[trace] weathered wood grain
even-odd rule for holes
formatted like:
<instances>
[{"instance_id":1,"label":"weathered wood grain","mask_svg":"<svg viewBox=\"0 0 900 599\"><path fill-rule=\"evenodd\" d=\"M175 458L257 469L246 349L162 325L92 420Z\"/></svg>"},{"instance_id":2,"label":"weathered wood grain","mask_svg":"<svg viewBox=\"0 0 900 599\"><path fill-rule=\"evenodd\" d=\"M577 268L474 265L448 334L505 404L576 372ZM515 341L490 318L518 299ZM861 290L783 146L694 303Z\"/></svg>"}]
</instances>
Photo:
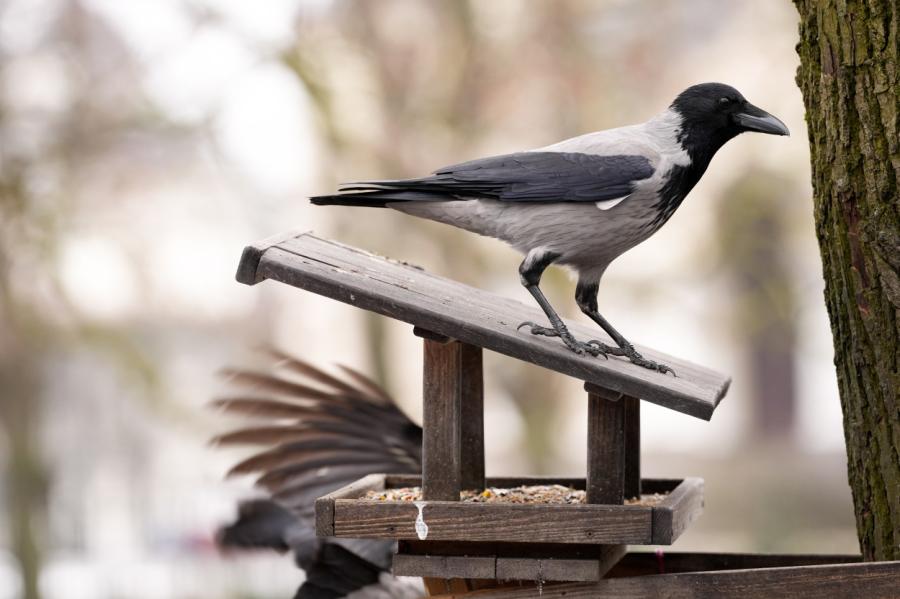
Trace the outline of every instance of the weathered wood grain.
<instances>
[{"instance_id":1,"label":"weathered wood grain","mask_svg":"<svg viewBox=\"0 0 900 599\"><path fill-rule=\"evenodd\" d=\"M424 338L423 405L422 498L430 500L459 501L461 486L461 425L462 391L461 362L462 346L458 341L443 343Z\"/></svg>"},{"instance_id":2,"label":"weathered wood grain","mask_svg":"<svg viewBox=\"0 0 900 599\"><path fill-rule=\"evenodd\" d=\"M687 527L692 522L701 514L704 506L703 493L703 480L699 478L686 478L657 505L653 509L653 543L665 545L673 543Z\"/></svg>"},{"instance_id":3,"label":"weathered wood grain","mask_svg":"<svg viewBox=\"0 0 900 599\"><path fill-rule=\"evenodd\" d=\"M604 545L602 554L599 558L591 559L543 558L545 559L498 557L496 561L496 579L501 580L538 580L546 582L559 581L599 581L615 564L626 552L626 545Z\"/></svg>"},{"instance_id":4,"label":"weathered wood grain","mask_svg":"<svg viewBox=\"0 0 900 599\"><path fill-rule=\"evenodd\" d=\"M621 559L606 577L644 576L655 574L668 574L688 572L704 572L720 570L732 570L812 565L857 563L861 561L861 555L821 554L765 554L673 552L666 551L660 552L631 552Z\"/></svg>"},{"instance_id":5,"label":"weathered wood grain","mask_svg":"<svg viewBox=\"0 0 900 599\"><path fill-rule=\"evenodd\" d=\"M429 528L427 541L526 543L543 551L538 544L560 544L548 554L563 557L582 557L575 545L620 544L671 544L702 511L702 479L642 479L644 493L668 493L667 497L655 506L581 504L577 505L478 503L461 503L457 501L424 501L423 517ZM318 499L316 503L317 535L326 536L417 540L414 523L419 509L411 502L360 500L367 491L388 488L421 486L421 477L414 475L395 475L373 474ZM586 479L550 477L492 477L485 480L487 487L509 488L522 485L559 484L585 490ZM537 553L522 553L521 547L510 546L503 549L502 554L529 558ZM470 545L465 550L466 555L479 552ZM570 552L560 548L563 544L570 547Z\"/></svg>"},{"instance_id":6,"label":"weathered wood grain","mask_svg":"<svg viewBox=\"0 0 900 599\"><path fill-rule=\"evenodd\" d=\"M508 580L581 581L599 581L625 553L625 545L610 545L594 546L594 556L576 558L555 556L548 554L538 557L511 557L489 553L503 545L487 544L487 553L475 555L442 555L438 553L405 553L402 546L393 559L392 573L396 575L441 578L470 578ZM484 549L477 544L474 549Z\"/></svg>"},{"instance_id":7,"label":"weathered wood grain","mask_svg":"<svg viewBox=\"0 0 900 599\"><path fill-rule=\"evenodd\" d=\"M249 245L244 248L235 277L237 281L249 285L253 285L263 280L257 278L259 261L267 250L281 242L306 234L309 231L299 230L293 230L276 234Z\"/></svg>"},{"instance_id":8,"label":"weathered wood grain","mask_svg":"<svg viewBox=\"0 0 900 599\"><path fill-rule=\"evenodd\" d=\"M637 398L623 397L625 408L625 470L624 493L626 498L640 497L642 492L641 485L640 402Z\"/></svg>"},{"instance_id":9,"label":"weathered wood grain","mask_svg":"<svg viewBox=\"0 0 900 599\"><path fill-rule=\"evenodd\" d=\"M467 578L490 579L496 578L496 558L491 556L479 557L457 556L435 556L394 554L392 564L392 571L394 575L403 576L412 576L449 579L454 578Z\"/></svg>"},{"instance_id":10,"label":"weathered wood grain","mask_svg":"<svg viewBox=\"0 0 900 599\"><path fill-rule=\"evenodd\" d=\"M598 561L590 560L546 559L510 558L497 558L496 563L496 578L500 580L559 581L598 581L601 577Z\"/></svg>"},{"instance_id":11,"label":"weathered wood grain","mask_svg":"<svg viewBox=\"0 0 900 599\"><path fill-rule=\"evenodd\" d=\"M570 583L544 586L541 593L543 598L590 599L645 599L649 597L704 599L794 599L798 597L833 598L897 599L900 586L900 561L802 566L653 575L632 577L608 578L596 583ZM472 598L515 599L535 596L535 587L523 587L476 591L466 596Z\"/></svg>"},{"instance_id":12,"label":"weathered wood grain","mask_svg":"<svg viewBox=\"0 0 900 599\"><path fill-rule=\"evenodd\" d=\"M622 399L610 400L596 394L590 393L588 401L588 444L586 490L586 501L590 504L605 504L620 505L624 502L625 476L625 403Z\"/></svg>"},{"instance_id":13,"label":"weathered wood grain","mask_svg":"<svg viewBox=\"0 0 900 599\"><path fill-rule=\"evenodd\" d=\"M502 504L467 503L448 501L428 501L422 503L422 518L428 527L427 540L571 543L584 544L649 544L652 536L652 508L641 506ZM415 525L419 507L410 502L361 501L346 499L335 500L334 515L334 534L339 537L364 538L419 539Z\"/></svg>"},{"instance_id":14,"label":"weathered wood grain","mask_svg":"<svg viewBox=\"0 0 900 599\"><path fill-rule=\"evenodd\" d=\"M461 424L461 488L466 489L482 490L485 485L484 411L483 364L482 348L461 342Z\"/></svg>"},{"instance_id":15,"label":"weathered wood grain","mask_svg":"<svg viewBox=\"0 0 900 599\"><path fill-rule=\"evenodd\" d=\"M398 544L398 553L413 555L474 556L488 556L544 559L548 558L569 559L583 559L598 560L609 554L609 545L595 544L571 544L526 542L522 543L498 542L437 541L400 540Z\"/></svg>"},{"instance_id":16,"label":"weathered wood grain","mask_svg":"<svg viewBox=\"0 0 900 599\"><path fill-rule=\"evenodd\" d=\"M574 354L556 339L535 336L515 328L524 320L545 321L539 308L433 275L413 266L380 257L308 234L301 234L262 250L249 251L239 269L241 281L250 284L266 279L272 279L415 325L429 331L530 362L594 384L708 420L728 389L729 378L706 368L642 347L638 348L647 358L672 365L678 376L660 374L634 365L624 359L611 357L607 360ZM579 322L566 322L573 334L582 339L596 338L611 342L597 327Z\"/></svg>"},{"instance_id":17,"label":"weathered wood grain","mask_svg":"<svg viewBox=\"0 0 900 599\"><path fill-rule=\"evenodd\" d=\"M358 498L370 490L380 490L385 488L385 475L373 473L323 496L316 499L315 504L315 527L317 536L325 537L334 535L334 499Z\"/></svg>"}]
</instances>

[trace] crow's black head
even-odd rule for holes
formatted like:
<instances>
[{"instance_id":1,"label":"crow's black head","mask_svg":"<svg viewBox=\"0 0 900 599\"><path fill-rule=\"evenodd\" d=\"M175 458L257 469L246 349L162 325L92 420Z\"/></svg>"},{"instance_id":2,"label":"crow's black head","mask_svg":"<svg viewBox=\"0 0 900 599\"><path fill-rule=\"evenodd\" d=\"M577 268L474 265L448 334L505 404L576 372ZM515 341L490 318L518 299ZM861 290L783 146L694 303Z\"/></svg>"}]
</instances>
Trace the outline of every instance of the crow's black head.
<instances>
[{"instance_id":1,"label":"crow's black head","mask_svg":"<svg viewBox=\"0 0 900 599\"><path fill-rule=\"evenodd\" d=\"M788 129L780 120L750 103L733 87L719 83L703 83L691 87L682 92L670 106L682 116L682 143L690 150L712 154L726 142L740 133L751 131L780 135L789 135Z\"/></svg>"}]
</instances>

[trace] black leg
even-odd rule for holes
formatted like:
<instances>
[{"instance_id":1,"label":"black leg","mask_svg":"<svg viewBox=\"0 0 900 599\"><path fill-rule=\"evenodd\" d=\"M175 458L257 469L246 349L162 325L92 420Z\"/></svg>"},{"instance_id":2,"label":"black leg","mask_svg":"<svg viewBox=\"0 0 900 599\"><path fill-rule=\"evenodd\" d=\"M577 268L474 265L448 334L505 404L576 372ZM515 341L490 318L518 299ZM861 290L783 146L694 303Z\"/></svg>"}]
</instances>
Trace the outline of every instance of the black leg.
<instances>
[{"instance_id":1,"label":"black leg","mask_svg":"<svg viewBox=\"0 0 900 599\"><path fill-rule=\"evenodd\" d=\"M588 344L598 347L604 354L626 357L637 365L664 373L670 372L675 373L671 367L648 360L635 350L632 344L625 339L598 311L597 301L598 283L587 283L579 281L576 287L576 301L582 312L594 321L611 337L618 347L613 347L596 340L589 341Z\"/></svg>"},{"instance_id":2,"label":"black leg","mask_svg":"<svg viewBox=\"0 0 900 599\"><path fill-rule=\"evenodd\" d=\"M519 267L520 279L522 283L535 299L551 323L551 327L545 327L529 321L521 323L517 328L529 327L531 333L537 335L559 337L571 350L580 355L586 353L596 356L605 354L602 349L593 345L579 342L573 337L559 316L539 288L539 284L543 271L560 256L549 252L533 251L528 254Z\"/></svg>"}]
</instances>

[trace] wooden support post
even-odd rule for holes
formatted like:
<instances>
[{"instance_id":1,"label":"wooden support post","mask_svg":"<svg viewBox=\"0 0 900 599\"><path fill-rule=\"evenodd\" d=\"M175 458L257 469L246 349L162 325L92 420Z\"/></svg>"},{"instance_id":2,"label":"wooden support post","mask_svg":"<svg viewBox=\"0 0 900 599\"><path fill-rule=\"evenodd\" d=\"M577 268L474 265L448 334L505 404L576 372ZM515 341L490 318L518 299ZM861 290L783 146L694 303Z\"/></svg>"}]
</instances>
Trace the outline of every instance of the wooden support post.
<instances>
[{"instance_id":1,"label":"wooden support post","mask_svg":"<svg viewBox=\"0 0 900 599\"><path fill-rule=\"evenodd\" d=\"M461 365L462 345L457 342L443 343L426 338L424 342L423 394L423 499L431 500L459 501L461 484Z\"/></svg>"},{"instance_id":2,"label":"wooden support post","mask_svg":"<svg viewBox=\"0 0 900 599\"><path fill-rule=\"evenodd\" d=\"M625 498L639 498L641 494L640 417L640 400L626 395L623 399L625 407L625 490Z\"/></svg>"},{"instance_id":3,"label":"wooden support post","mask_svg":"<svg viewBox=\"0 0 900 599\"><path fill-rule=\"evenodd\" d=\"M461 489L483 489L485 475L484 450L483 377L482 349L415 326L414 334L424 339L423 474L423 497L432 500L458 500Z\"/></svg>"},{"instance_id":4,"label":"wooden support post","mask_svg":"<svg viewBox=\"0 0 900 599\"><path fill-rule=\"evenodd\" d=\"M483 490L485 486L484 412L482 348L461 342L461 400L462 404L461 431L461 489Z\"/></svg>"},{"instance_id":5,"label":"wooden support post","mask_svg":"<svg viewBox=\"0 0 900 599\"><path fill-rule=\"evenodd\" d=\"M625 402L620 394L601 393L599 389L592 387L588 395L588 446L586 488L586 501L590 504L610 504L621 505L624 501L625 471Z\"/></svg>"}]
</instances>

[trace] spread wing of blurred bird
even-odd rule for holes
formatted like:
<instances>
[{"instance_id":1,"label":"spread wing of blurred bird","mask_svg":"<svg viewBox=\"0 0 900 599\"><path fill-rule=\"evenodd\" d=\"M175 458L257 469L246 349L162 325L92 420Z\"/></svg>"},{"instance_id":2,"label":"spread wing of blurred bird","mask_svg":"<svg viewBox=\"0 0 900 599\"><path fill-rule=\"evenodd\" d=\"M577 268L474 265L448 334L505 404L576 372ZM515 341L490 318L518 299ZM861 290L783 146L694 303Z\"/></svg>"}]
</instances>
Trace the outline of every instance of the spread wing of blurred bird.
<instances>
[{"instance_id":1,"label":"spread wing of blurred bird","mask_svg":"<svg viewBox=\"0 0 900 599\"><path fill-rule=\"evenodd\" d=\"M213 438L213 443L220 446L255 446L261 449L232 468L228 475L259 474L256 483L268 497L241 502L237 521L219 530L218 543L222 548L269 548L279 551L292 551L297 565L306 571L306 580L297 592L296 599L337 598L376 582L390 587L389 596L416 596L421 592L398 584L387 575L394 546L392 541L317 538L315 534L314 499L352 482L369 473L420 473L422 429L410 420L378 385L361 373L341 365L341 375L333 375L277 350L266 350L277 362L271 373L234 368L223 371L237 393L214 401L214 406L249 421L246 425Z\"/></svg>"}]
</instances>

